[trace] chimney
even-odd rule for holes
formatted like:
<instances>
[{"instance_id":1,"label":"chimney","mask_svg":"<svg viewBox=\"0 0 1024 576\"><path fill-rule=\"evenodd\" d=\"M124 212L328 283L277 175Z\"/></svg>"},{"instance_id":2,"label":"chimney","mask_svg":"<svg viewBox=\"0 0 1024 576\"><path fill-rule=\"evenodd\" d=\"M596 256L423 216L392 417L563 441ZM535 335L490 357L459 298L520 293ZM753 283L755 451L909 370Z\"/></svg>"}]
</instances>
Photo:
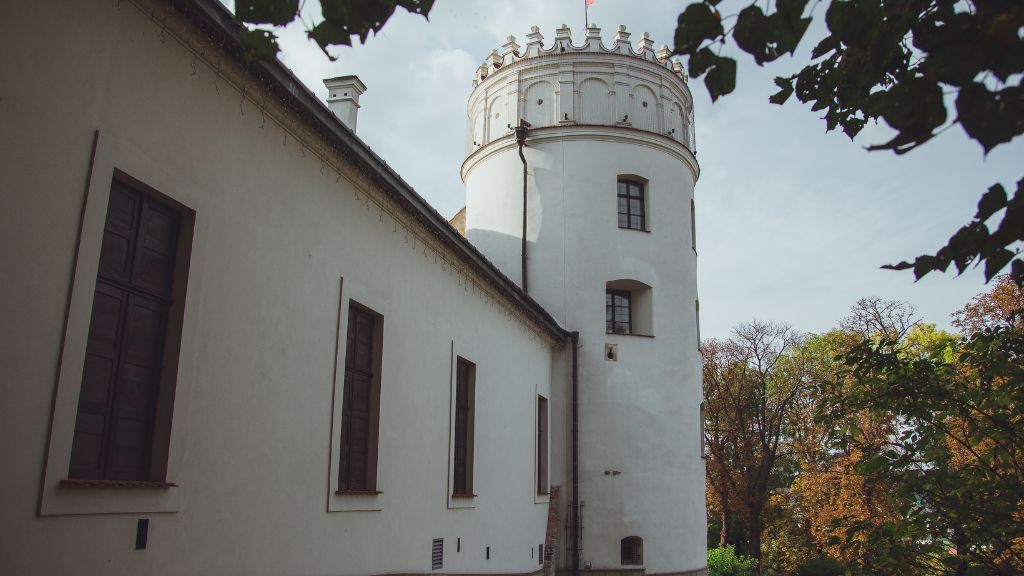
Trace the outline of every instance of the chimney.
<instances>
[{"instance_id":1,"label":"chimney","mask_svg":"<svg viewBox=\"0 0 1024 576\"><path fill-rule=\"evenodd\" d=\"M324 83L328 90L327 104L329 108L341 122L345 124L352 132L356 132L357 117L359 106L359 96L368 89L357 76L348 75L333 78L325 79Z\"/></svg>"}]
</instances>

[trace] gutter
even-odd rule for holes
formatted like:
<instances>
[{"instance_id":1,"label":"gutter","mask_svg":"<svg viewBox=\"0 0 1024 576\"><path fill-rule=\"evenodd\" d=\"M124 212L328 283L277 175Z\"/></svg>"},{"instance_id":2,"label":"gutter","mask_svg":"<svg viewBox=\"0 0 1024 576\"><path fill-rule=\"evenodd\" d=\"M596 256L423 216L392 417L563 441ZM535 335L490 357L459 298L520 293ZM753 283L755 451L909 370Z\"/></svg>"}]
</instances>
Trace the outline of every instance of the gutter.
<instances>
[{"instance_id":1,"label":"gutter","mask_svg":"<svg viewBox=\"0 0 1024 576\"><path fill-rule=\"evenodd\" d=\"M527 244L527 203L528 199L527 188L528 167L526 159L523 152L526 137L531 124L520 118L519 125L514 128L516 141L518 145L518 153L523 165L523 177L522 192L523 196L522 205L521 270L521 286L524 293L528 293Z\"/></svg>"},{"instance_id":2,"label":"gutter","mask_svg":"<svg viewBox=\"0 0 1024 576\"><path fill-rule=\"evenodd\" d=\"M572 497L570 525L570 535L572 551L572 570L573 576L580 576L580 551L581 545L579 491L578 454L578 362L579 332L574 331L569 334L571 343L572 373L571 381L572 443L571 452L572 460L571 465Z\"/></svg>"}]
</instances>

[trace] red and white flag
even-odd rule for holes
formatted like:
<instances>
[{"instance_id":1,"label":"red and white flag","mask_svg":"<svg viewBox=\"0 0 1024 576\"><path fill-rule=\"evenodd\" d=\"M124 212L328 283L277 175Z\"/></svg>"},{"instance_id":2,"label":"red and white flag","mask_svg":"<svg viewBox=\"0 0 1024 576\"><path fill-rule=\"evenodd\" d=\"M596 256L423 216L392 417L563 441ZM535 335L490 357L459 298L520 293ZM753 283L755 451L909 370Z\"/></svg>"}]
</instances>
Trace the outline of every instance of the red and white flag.
<instances>
[{"instance_id":1,"label":"red and white flag","mask_svg":"<svg viewBox=\"0 0 1024 576\"><path fill-rule=\"evenodd\" d=\"M597 0L585 0L585 5L589 7L590 5L595 4L593 3Z\"/></svg>"}]
</instances>

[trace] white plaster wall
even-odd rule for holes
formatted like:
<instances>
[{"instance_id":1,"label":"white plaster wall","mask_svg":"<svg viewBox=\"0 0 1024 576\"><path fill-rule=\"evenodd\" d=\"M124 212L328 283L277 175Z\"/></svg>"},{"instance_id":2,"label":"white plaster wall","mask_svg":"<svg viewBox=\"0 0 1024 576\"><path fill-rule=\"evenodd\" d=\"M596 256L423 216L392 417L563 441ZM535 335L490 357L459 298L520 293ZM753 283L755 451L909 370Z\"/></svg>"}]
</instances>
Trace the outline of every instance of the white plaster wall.
<instances>
[{"instance_id":1,"label":"white plaster wall","mask_svg":"<svg viewBox=\"0 0 1024 576\"><path fill-rule=\"evenodd\" d=\"M628 127L566 125L532 129L527 140L529 285L531 295L547 308L566 329L580 331L580 497L583 502L583 561L590 561L594 568L619 567L620 539L630 535L642 536L647 573L666 573L704 568L706 534L704 480L699 418L702 389L695 314L697 257L691 245L690 204L698 171L694 157L678 138ZM467 192L466 228L469 239L512 278L519 280L522 195L521 164L513 140L509 136L477 148L462 166ZM653 338L604 333L604 283L621 279L637 280L651 286L653 301ZM617 228L616 181L621 174L647 179L648 232ZM557 457L566 464L563 481L569 499L569 431L565 430ZM510 70L482 81L471 99L501 83L517 71ZM618 344L619 360L613 363L604 359L604 343ZM572 60L554 65L547 59L548 74L564 74ZM656 122L649 115L642 120L650 127ZM568 394L563 408L568 427Z\"/></svg>"},{"instance_id":2,"label":"white plaster wall","mask_svg":"<svg viewBox=\"0 0 1024 576\"><path fill-rule=\"evenodd\" d=\"M131 2L27 3L0 24L0 45L6 82L0 107L0 175L4 209L0 211L0 255L6 280L0 284L0 367L2 451L0 455L0 574L349 574L430 572L430 539L445 537L445 571L519 573L536 570L535 549L544 537L547 506L534 495L536 394L551 395L552 351L548 344L413 245L386 216L368 212L351 182L321 168L320 161L269 120L262 129L260 112L214 72L187 52L172 36L183 29L172 19L167 35ZM81 372L67 356L59 367L73 270L97 248L111 172L115 166L197 211L173 428L170 480L178 484L168 513L134 511L128 493L55 487L65 473L76 394L55 393L59 372ZM335 354L339 305L345 311L351 298L384 315L377 511L339 512L331 461ZM447 508L451 353L453 348L476 364L475 508ZM121 507L122 513L61 515L76 504L88 510L98 499ZM137 518L151 518L147 551L133 551ZM91 138L101 131L95 171L86 201ZM69 319L67 340L83 341L80 309ZM47 459L48 447L64 446L64 458ZM81 257L75 260L84 205ZM77 286L94 282L87 276L73 280Z\"/></svg>"}]
</instances>

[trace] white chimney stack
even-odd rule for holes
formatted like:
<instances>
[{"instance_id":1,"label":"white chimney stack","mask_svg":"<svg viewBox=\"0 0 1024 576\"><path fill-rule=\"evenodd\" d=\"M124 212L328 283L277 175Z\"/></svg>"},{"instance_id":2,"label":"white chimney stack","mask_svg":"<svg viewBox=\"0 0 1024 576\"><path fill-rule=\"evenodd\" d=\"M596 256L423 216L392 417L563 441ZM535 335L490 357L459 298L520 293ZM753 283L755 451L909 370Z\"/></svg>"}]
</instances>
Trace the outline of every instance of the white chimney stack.
<instances>
[{"instance_id":1,"label":"white chimney stack","mask_svg":"<svg viewBox=\"0 0 1024 576\"><path fill-rule=\"evenodd\" d=\"M359 107L359 96L368 89L365 85L356 75L347 75L323 80L329 92L327 100L328 107L335 115L341 121L354 132L356 131L357 117Z\"/></svg>"}]
</instances>

